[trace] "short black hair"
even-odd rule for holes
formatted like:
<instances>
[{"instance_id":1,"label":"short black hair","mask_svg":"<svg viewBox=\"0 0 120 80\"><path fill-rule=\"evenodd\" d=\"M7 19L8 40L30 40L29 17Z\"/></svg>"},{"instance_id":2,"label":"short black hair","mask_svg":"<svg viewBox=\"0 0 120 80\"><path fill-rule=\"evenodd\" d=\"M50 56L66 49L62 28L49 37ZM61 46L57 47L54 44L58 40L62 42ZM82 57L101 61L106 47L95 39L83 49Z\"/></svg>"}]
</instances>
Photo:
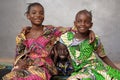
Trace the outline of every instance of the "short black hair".
<instances>
[{"instance_id":1,"label":"short black hair","mask_svg":"<svg viewBox=\"0 0 120 80\"><path fill-rule=\"evenodd\" d=\"M79 14L88 14L92 22L92 15L91 11L89 11L85 9L83 10L81 10L76 14L75 19L76 20Z\"/></svg>"},{"instance_id":2,"label":"short black hair","mask_svg":"<svg viewBox=\"0 0 120 80\"><path fill-rule=\"evenodd\" d=\"M32 3L29 3L28 7L27 8L26 14L28 14L30 11L31 7L35 6L39 6L43 8L44 11L44 8L40 3L36 2Z\"/></svg>"}]
</instances>

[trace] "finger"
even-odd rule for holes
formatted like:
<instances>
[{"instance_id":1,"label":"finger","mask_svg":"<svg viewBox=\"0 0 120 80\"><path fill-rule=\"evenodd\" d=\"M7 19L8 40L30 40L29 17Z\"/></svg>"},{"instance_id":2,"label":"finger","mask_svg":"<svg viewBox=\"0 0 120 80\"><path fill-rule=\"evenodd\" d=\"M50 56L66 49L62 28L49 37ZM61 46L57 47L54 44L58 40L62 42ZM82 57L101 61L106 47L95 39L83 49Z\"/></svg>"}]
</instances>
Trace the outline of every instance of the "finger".
<instances>
[{"instance_id":1,"label":"finger","mask_svg":"<svg viewBox=\"0 0 120 80\"><path fill-rule=\"evenodd\" d=\"M91 42L93 41L89 40L89 44L93 43Z\"/></svg>"}]
</instances>

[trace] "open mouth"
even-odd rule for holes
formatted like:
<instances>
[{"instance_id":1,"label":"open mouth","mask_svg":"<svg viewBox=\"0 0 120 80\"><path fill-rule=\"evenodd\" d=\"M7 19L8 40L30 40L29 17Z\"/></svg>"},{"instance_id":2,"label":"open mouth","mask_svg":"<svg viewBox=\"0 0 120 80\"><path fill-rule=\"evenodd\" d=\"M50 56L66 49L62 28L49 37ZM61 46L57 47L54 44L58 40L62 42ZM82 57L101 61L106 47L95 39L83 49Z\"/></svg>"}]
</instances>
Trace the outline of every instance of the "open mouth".
<instances>
[{"instance_id":1,"label":"open mouth","mask_svg":"<svg viewBox=\"0 0 120 80\"><path fill-rule=\"evenodd\" d=\"M36 19L34 20L40 22L42 20L40 19Z\"/></svg>"},{"instance_id":2,"label":"open mouth","mask_svg":"<svg viewBox=\"0 0 120 80\"><path fill-rule=\"evenodd\" d=\"M67 56L62 56L61 54L60 58L65 58Z\"/></svg>"},{"instance_id":3,"label":"open mouth","mask_svg":"<svg viewBox=\"0 0 120 80\"><path fill-rule=\"evenodd\" d=\"M84 30L86 29L82 27L78 29Z\"/></svg>"}]
</instances>

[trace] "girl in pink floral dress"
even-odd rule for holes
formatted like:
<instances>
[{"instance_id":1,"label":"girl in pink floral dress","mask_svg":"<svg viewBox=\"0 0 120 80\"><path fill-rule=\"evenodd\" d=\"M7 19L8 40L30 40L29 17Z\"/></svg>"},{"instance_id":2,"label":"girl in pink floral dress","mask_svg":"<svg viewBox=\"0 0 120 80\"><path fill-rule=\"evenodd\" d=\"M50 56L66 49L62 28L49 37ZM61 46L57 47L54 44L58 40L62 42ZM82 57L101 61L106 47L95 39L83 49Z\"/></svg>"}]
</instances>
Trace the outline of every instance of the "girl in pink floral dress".
<instances>
[{"instance_id":1,"label":"girl in pink floral dress","mask_svg":"<svg viewBox=\"0 0 120 80\"><path fill-rule=\"evenodd\" d=\"M66 28L56 28L52 26L48 26L42 25L42 23L44 19L44 10L43 6L39 3L33 3L28 6L28 11L26 12L27 18L31 21L32 25L32 27L28 27L25 31L23 30L16 38L16 56L14 64L14 67L11 72L4 76L3 79L6 80L40 80L50 80L51 76L52 73L54 75L58 73L57 72L56 67L55 67L50 55L50 50L53 48L50 46L53 46L56 40L62 33L63 32L67 30Z\"/></svg>"}]
</instances>

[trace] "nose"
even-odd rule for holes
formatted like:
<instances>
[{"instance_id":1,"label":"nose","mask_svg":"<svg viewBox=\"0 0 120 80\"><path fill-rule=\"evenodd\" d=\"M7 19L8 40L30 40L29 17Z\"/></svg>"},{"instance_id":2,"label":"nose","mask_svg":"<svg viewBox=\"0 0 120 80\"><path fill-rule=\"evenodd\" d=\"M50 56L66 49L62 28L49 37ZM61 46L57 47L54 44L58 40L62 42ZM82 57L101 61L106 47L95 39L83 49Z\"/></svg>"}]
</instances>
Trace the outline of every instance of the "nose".
<instances>
[{"instance_id":1,"label":"nose","mask_svg":"<svg viewBox=\"0 0 120 80\"><path fill-rule=\"evenodd\" d=\"M39 16L37 17L41 16L38 12L36 15L37 16Z\"/></svg>"},{"instance_id":2,"label":"nose","mask_svg":"<svg viewBox=\"0 0 120 80\"><path fill-rule=\"evenodd\" d=\"M64 50L61 50L61 54L65 53L64 52Z\"/></svg>"},{"instance_id":3,"label":"nose","mask_svg":"<svg viewBox=\"0 0 120 80\"><path fill-rule=\"evenodd\" d=\"M84 20L83 22L82 20L81 25L84 26L85 24Z\"/></svg>"}]
</instances>

